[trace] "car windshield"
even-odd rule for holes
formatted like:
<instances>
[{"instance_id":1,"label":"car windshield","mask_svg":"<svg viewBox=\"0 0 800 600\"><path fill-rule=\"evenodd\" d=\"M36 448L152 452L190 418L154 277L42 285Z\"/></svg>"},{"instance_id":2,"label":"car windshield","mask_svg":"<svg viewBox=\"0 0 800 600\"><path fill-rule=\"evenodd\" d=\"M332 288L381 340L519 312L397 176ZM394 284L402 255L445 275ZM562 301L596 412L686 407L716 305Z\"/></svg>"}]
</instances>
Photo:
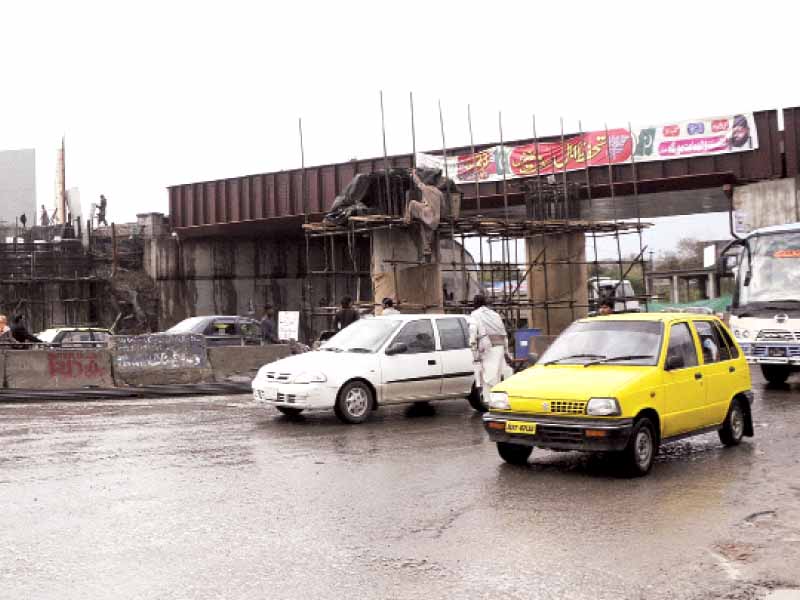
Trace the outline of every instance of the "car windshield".
<instances>
[{"instance_id":1,"label":"car windshield","mask_svg":"<svg viewBox=\"0 0 800 600\"><path fill-rule=\"evenodd\" d=\"M197 327L205 321L207 317L193 317L184 320L178 323L166 331L166 333L179 334L194 333Z\"/></svg>"},{"instance_id":2,"label":"car windshield","mask_svg":"<svg viewBox=\"0 0 800 600\"><path fill-rule=\"evenodd\" d=\"M659 359L663 327L660 321L626 321L601 318L576 322L560 335L540 359L539 364L615 364L649 366L656 365Z\"/></svg>"},{"instance_id":3,"label":"car windshield","mask_svg":"<svg viewBox=\"0 0 800 600\"><path fill-rule=\"evenodd\" d=\"M400 325L401 321L393 319L372 318L358 320L336 334L321 346L321 350L332 351L363 352L377 352L389 337Z\"/></svg>"}]
</instances>

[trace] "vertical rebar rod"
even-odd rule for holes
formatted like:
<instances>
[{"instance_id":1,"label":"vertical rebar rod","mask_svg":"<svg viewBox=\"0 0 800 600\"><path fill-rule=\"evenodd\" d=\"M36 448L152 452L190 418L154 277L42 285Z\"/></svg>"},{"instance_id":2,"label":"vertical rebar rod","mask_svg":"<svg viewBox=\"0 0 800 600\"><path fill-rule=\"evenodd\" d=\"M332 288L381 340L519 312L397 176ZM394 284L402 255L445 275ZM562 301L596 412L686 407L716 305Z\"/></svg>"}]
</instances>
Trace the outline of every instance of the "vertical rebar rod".
<instances>
[{"instance_id":1,"label":"vertical rebar rod","mask_svg":"<svg viewBox=\"0 0 800 600\"><path fill-rule=\"evenodd\" d=\"M477 214L480 215L481 206L480 193L480 180L473 134L471 111L471 105L468 104L467 108L468 124L470 140L470 146L475 168L475 193Z\"/></svg>"},{"instance_id":2,"label":"vertical rebar rod","mask_svg":"<svg viewBox=\"0 0 800 600\"><path fill-rule=\"evenodd\" d=\"M385 117L383 98L383 92L381 89L379 94L380 98L381 122L382 134L383 156L384 179L386 190L386 195L387 209L389 214L393 214L392 198L390 190L389 176L388 172L389 166L388 162L386 138Z\"/></svg>"},{"instance_id":3,"label":"vertical rebar rod","mask_svg":"<svg viewBox=\"0 0 800 600\"><path fill-rule=\"evenodd\" d=\"M593 202L591 188L591 183L589 167L589 144L588 140L584 135L581 120L578 121L579 133L584 145L585 169L584 168L587 192L587 199L589 206L589 222L594 225ZM599 281L599 262L597 240L596 232L593 227L592 232L594 259L594 271L595 281Z\"/></svg>"},{"instance_id":4,"label":"vertical rebar rod","mask_svg":"<svg viewBox=\"0 0 800 600\"><path fill-rule=\"evenodd\" d=\"M566 219L568 214L567 205L568 201L567 186L567 172L568 152L565 144L564 129L564 124L563 117L560 117L560 146L563 163L563 201L561 209L561 217ZM555 163L554 165L554 176L555 174Z\"/></svg>"},{"instance_id":5,"label":"vertical rebar rod","mask_svg":"<svg viewBox=\"0 0 800 600\"><path fill-rule=\"evenodd\" d=\"M563 117L560 117L560 131L561 149L563 164L563 192L564 198L562 210L562 215L565 220L569 220L569 202L567 172L567 165L569 158L569 152L568 147L565 143ZM575 320L575 301L574 294L575 290L574 283L574 269L573 258L570 254L570 247L569 238L567 238L567 248L568 272L570 280L569 284L570 294L570 309L572 322Z\"/></svg>"},{"instance_id":6,"label":"vertical rebar rod","mask_svg":"<svg viewBox=\"0 0 800 600\"><path fill-rule=\"evenodd\" d=\"M640 205L638 194L638 172L634 154L635 148L635 142L632 131L631 123L628 121L628 130L631 141L631 161L634 199L636 207L637 230L638 234L640 254L640 269L642 276L642 284L647 294L646 273L646 262L644 258L644 253L645 247L643 243L643 238ZM646 313L647 311L648 300L645 294L644 304Z\"/></svg>"},{"instance_id":7,"label":"vertical rebar rod","mask_svg":"<svg viewBox=\"0 0 800 600\"><path fill-rule=\"evenodd\" d=\"M412 162L411 160L412 171L416 171L416 142L415 121L415 117L413 97L413 93L409 92L410 113L411 125L412 147ZM416 199L416 187L412 184L409 190L409 195L411 199ZM404 204L401 217L406 214L406 207L404 202ZM394 249L393 251L393 259L394 257Z\"/></svg>"},{"instance_id":8,"label":"vertical rebar rod","mask_svg":"<svg viewBox=\"0 0 800 600\"><path fill-rule=\"evenodd\" d=\"M441 105L441 100L438 101L438 106L440 125L440 129L442 141L442 156L443 160L445 177L448 182L449 180L449 170L447 158L447 154L445 134L442 106Z\"/></svg>"},{"instance_id":9,"label":"vertical rebar rod","mask_svg":"<svg viewBox=\"0 0 800 600\"><path fill-rule=\"evenodd\" d=\"M409 92L410 114L411 124L412 146L412 168L416 168L416 148L415 125L415 116L414 109L413 92Z\"/></svg>"},{"instance_id":10,"label":"vertical rebar rod","mask_svg":"<svg viewBox=\"0 0 800 600\"><path fill-rule=\"evenodd\" d=\"M607 124L604 124L607 161L609 176L610 198L611 198L615 228L614 234L615 236L618 254L619 277L619 281L614 290L615 296L620 285L624 291L624 286L622 281L623 277L623 270L621 244L619 235L616 197L614 187L613 167L611 155L610 139Z\"/></svg>"},{"instance_id":11,"label":"vertical rebar rod","mask_svg":"<svg viewBox=\"0 0 800 600\"><path fill-rule=\"evenodd\" d=\"M301 200L303 208L304 218L304 222L307 226L309 222L309 210L306 185L307 174L305 164L304 146L302 118L298 118L298 127L300 148L301 168ZM311 329L310 333L313 337L313 323L309 322L312 320L311 295L310 256L308 238L306 233L305 256L305 286L306 296L303 308L304 321L308 320L308 325Z\"/></svg>"},{"instance_id":12,"label":"vertical rebar rod","mask_svg":"<svg viewBox=\"0 0 800 600\"><path fill-rule=\"evenodd\" d=\"M549 292L547 254L547 241L544 228L543 226L541 235L542 241L543 272L544 294L544 302L546 329L546 334L551 335L551 329L549 307ZM535 117L535 114L533 117L533 131L536 157L537 175L537 185L540 204L542 203L539 148ZM545 220L547 220L548 214L545 214Z\"/></svg>"},{"instance_id":13,"label":"vertical rebar rod","mask_svg":"<svg viewBox=\"0 0 800 600\"><path fill-rule=\"evenodd\" d=\"M498 110L498 122L500 138L500 158L502 162L502 187L504 206L504 218L507 224L509 219L508 210L508 202L507 185L506 166L507 168L505 153L502 122L502 112ZM495 159L497 162L497 157Z\"/></svg>"}]
</instances>

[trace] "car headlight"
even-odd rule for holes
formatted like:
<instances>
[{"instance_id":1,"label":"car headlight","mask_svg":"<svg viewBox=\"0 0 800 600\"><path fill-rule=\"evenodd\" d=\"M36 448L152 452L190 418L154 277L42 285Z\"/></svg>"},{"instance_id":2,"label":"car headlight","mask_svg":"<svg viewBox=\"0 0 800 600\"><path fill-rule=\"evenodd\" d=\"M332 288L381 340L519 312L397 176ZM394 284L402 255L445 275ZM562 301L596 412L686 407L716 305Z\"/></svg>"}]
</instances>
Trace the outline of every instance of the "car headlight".
<instances>
[{"instance_id":1,"label":"car headlight","mask_svg":"<svg viewBox=\"0 0 800 600\"><path fill-rule=\"evenodd\" d=\"M617 416L621 414L620 406L616 398L591 398L587 405L586 411L588 415L595 416Z\"/></svg>"},{"instance_id":2,"label":"car headlight","mask_svg":"<svg viewBox=\"0 0 800 600\"><path fill-rule=\"evenodd\" d=\"M323 373L319 372L306 372L298 375L293 378L292 382L296 384L322 383L327 381L326 377Z\"/></svg>"},{"instance_id":3,"label":"car headlight","mask_svg":"<svg viewBox=\"0 0 800 600\"><path fill-rule=\"evenodd\" d=\"M492 392L490 396L489 408L494 409L505 410L510 409L510 406L507 393L503 392Z\"/></svg>"},{"instance_id":4,"label":"car headlight","mask_svg":"<svg viewBox=\"0 0 800 600\"><path fill-rule=\"evenodd\" d=\"M750 332L747 330L742 330L741 333L742 333L742 337L747 338L751 337L750 336Z\"/></svg>"}]
</instances>

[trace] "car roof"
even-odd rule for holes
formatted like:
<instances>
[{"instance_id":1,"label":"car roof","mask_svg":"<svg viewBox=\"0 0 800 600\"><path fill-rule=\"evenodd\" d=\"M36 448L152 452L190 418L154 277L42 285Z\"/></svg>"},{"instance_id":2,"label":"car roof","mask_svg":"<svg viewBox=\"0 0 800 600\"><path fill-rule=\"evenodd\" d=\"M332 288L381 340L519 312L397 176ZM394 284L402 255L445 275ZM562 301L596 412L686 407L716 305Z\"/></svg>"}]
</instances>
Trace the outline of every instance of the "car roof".
<instances>
[{"instance_id":1,"label":"car roof","mask_svg":"<svg viewBox=\"0 0 800 600\"><path fill-rule=\"evenodd\" d=\"M57 332L61 332L65 331L70 332L74 331L79 332L109 332L110 330L106 328L98 327L56 327L44 330L42 333L52 331Z\"/></svg>"},{"instance_id":2,"label":"car roof","mask_svg":"<svg viewBox=\"0 0 800 600\"><path fill-rule=\"evenodd\" d=\"M784 224L765 227L751 231L747 236L748 237L786 232L796 232L800 231L800 223L787 223L789 224Z\"/></svg>"},{"instance_id":3,"label":"car roof","mask_svg":"<svg viewBox=\"0 0 800 600\"><path fill-rule=\"evenodd\" d=\"M720 320L714 315L701 314L681 312L662 312L658 313L626 313L584 318L579 321L593 321L597 319L620 321L644 321L671 322L677 320L695 319L696 320Z\"/></svg>"},{"instance_id":4,"label":"car roof","mask_svg":"<svg viewBox=\"0 0 800 600\"><path fill-rule=\"evenodd\" d=\"M438 319L443 318L466 318L468 315L460 314L428 313L406 314L402 313L403 314L379 315L381 316L370 317L375 319L407 321L420 319L423 318L434 318Z\"/></svg>"}]
</instances>

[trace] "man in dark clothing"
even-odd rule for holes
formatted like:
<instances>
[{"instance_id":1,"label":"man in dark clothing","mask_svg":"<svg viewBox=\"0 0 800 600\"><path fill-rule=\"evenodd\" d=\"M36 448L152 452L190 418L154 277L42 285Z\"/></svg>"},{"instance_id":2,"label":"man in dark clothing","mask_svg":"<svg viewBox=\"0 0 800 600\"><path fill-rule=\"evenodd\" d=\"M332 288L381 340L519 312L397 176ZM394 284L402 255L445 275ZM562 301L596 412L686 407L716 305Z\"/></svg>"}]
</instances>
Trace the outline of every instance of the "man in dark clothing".
<instances>
[{"instance_id":1,"label":"man in dark clothing","mask_svg":"<svg viewBox=\"0 0 800 600\"><path fill-rule=\"evenodd\" d=\"M352 299L348 296L344 296L341 301L341 309L336 314L334 318L334 329L338 331L348 326L360 318L359 312L351 307Z\"/></svg>"},{"instance_id":2,"label":"man in dark clothing","mask_svg":"<svg viewBox=\"0 0 800 600\"><path fill-rule=\"evenodd\" d=\"M107 200L104 195L100 194L100 203L98 209L97 226L103 225L108 226L106 219Z\"/></svg>"},{"instance_id":3,"label":"man in dark clothing","mask_svg":"<svg viewBox=\"0 0 800 600\"><path fill-rule=\"evenodd\" d=\"M23 229L27 228L26 227L27 222L27 218L25 213L24 213L19 217L19 221L22 226Z\"/></svg>"},{"instance_id":4,"label":"man in dark clothing","mask_svg":"<svg viewBox=\"0 0 800 600\"><path fill-rule=\"evenodd\" d=\"M42 341L28 332L24 323L24 315L17 315L12 319L12 323L10 329L11 335L17 342L22 343L30 342L31 343L43 343Z\"/></svg>"},{"instance_id":5,"label":"man in dark clothing","mask_svg":"<svg viewBox=\"0 0 800 600\"><path fill-rule=\"evenodd\" d=\"M280 341L275 330L274 315L274 311L271 305L267 304L264 308L264 315L261 322L262 337L264 344L279 344Z\"/></svg>"}]
</instances>

